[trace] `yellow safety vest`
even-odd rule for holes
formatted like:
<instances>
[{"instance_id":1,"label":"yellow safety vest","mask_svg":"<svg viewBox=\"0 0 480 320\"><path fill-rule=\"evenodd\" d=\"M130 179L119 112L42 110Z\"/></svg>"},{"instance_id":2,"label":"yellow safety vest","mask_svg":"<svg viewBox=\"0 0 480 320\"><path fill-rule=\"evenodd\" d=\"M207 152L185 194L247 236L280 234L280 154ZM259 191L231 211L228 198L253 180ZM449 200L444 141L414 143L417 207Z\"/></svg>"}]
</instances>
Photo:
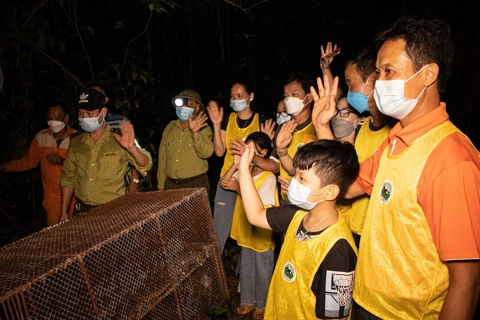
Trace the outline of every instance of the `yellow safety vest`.
<instances>
[{"instance_id":1,"label":"yellow safety vest","mask_svg":"<svg viewBox=\"0 0 480 320\"><path fill-rule=\"evenodd\" d=\"M335 243L341 239L346 239L357 255L356 247L350 230L344 218L340 215L337 222L329 227L314 238L304 241L297 240L295 236L299 226L307 212L303 210L298 210L289 225L271 281L267 298L265 313L265 319L286 320L306 320L317 319L315 311L316 298L311 288L315 275L322 262Z\"/></svg>"},{"instance_id":2,"label":"yellow safety vest","mask_svg":"<svg viewBox=\"0 0 480 320\"><path fill-rule=\"evenodd\" d=\"M237 114L234 112L230 114L230 115L226 130L226 152L223 165L220 176L222 178L233 163L233 155L230 148L230 141L237 137L243 140L245 140L249 134L260 131L259 115L256 112L253 120L247 127L243 128L238 127L237 122Z\"/></svg>"},{"instance_id":3,"label":"yellow safety vest","mask_svg":"<svg viewBox=\"0 0 480 320\"><path fill-rule=\"evenodd\" d=\"M371 119L371 115L365 119L365 120L355 140L355 147L359 162L362 163L375 152L381 144L387 137L392 127L391 122L378 131L372 131L369 126ZM361 235L363 230L364 223L370 198L367 194L352 200L350 216L348 221L352 232Z\"/></svg>"},{"instance_id":4,"label":"yellow safety vest","mask_svg":"<svg viewBox=\"0 0 480 320\"><path fill-rule=\"evenodd\" d=\"M448 135L459 131L450 121L446 121L426 133L413 142L408 148L398 155L389 155L387 147L381 156L380 165L374 183L364 227L357 265L353 296L356 302L373 314L383 319L437 319L442 308L448 287L448 271L446 265L441 261L431 235L431 231L417 198L417 186L427 159L436 146Z\"/></svg>"},{"instance_id":5,"label":"yellow safety vest","mask_svg":"<svg viewBox=\"0 0 480 320\"><path fill-rule=\"evenodd\" d=\"M287 148L289 157L293 158L299 148L300 149L303 145L317 140L316 133L314 126L312 122L310 123L300 130L293 132L292 136L292 140ZM280 161L280 170L279 175L285 178L290 180L292 178L284 168ZM282 197L284 200L288 200L287 194L282 193Z\"/></svg>"},{"instance_id":6,"label":"yellow safety vest","mask_svg":"<svg viewBox=\"0 0 480 320\"><path fill-rule=\"evenodd\" d=\"M257 252L265 252L275 247L275 243L272 231L253 226L249 222L247 218L241 197L237 195L237 199L235 203L234 213L232 221L232 225L230 233L230 237L236 240L239 246L248 248ZM264 170L254 182L256 190L259 190L269 175L275 175L271 172ZM275 206L279 206L278 193L275 187Z\"/></svg>"}]
</instances>

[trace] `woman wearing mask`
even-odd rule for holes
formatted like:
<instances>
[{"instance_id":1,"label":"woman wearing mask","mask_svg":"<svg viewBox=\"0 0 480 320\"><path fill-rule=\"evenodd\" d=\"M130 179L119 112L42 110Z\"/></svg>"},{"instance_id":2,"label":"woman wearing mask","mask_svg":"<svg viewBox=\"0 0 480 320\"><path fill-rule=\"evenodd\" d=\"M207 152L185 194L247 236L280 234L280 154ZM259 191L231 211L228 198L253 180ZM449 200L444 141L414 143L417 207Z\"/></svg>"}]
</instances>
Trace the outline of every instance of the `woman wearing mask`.
<instances>
[{"instance_id":1,"label":"woman wearing mask","mask_svg":"<svg viewBox=\"0 0 480 320\"><path fill-rule=\"evenodd\" d=\"M244 81L238 81L233 84L231 88L230 101L230 106L233 110L229 117L224 117L224 110L214 101L210 101L206 108L213 125L213 141L215 154L219 157L225 156L223 166L220 173L220 180L217 185L214 203L214 223L220 250L220 254L222 254L227 240L229 236L237 193L229 190L223 189L220 184L221 180L227 171L233 165L234 154L242 155L245 149L246 145L244 141L249 134L263 129L267 134L271 133L264 130L271 128L271 121L252 110L251 105L254 98L254 93L252 87ZM259 156L255 156L252 162L264 170L275 172L279 171L279 163L272 159L267 159Z\"/></svg>"},{"instance_id":2,"label":"woman wearing mask","mask_svg":"<svg viewBox=\"0 0 480 320\"><path fill-rule=\"evenodd\" d=\"M338 139L343 142L349 142L354 144L356 136L363 123L365 116L360 115L354 108L350 106L348 102L346 97L342 97L336 104L336 108L335 115L330 121L333 133L336 139Z\"/></svg>"}]
</instances>

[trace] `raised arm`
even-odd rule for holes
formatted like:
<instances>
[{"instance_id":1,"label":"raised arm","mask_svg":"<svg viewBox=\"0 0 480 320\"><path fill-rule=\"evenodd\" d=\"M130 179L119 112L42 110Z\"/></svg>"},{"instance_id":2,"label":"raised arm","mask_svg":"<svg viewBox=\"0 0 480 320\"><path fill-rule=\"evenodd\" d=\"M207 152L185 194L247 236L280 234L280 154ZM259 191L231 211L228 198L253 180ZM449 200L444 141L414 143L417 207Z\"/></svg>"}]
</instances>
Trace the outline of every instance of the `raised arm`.
<instances>
[{"instance_id":1,"label":"raised arm","mask_svg":"<svg viewBox=\"0 0 480 320\"><path fill-rule=\"evenodd\" d=\"M212 122L213 126L213 141L215 154L219 157L224 156L226 149L226 132L221 129L221 125L223 118L224 113L223 108L220 108L216 102L211 100L206 107L207 112L209 117Z\"/></svg>"},{"instance_id":2,"label":"raised arm","mask_svg":"<svg viewBox=\"0 0 480 320\"><path fill-rule=\"evenodd\" d=\"M136 146L135 141L135 135L133 126L130 122L126 120L122 120L119 125L119 128L122 134L112 133L121 146L129 152L134 159L137 164L142 167L146 167L151 166L151 161L148 155L143 152Z\"/></svg>"},{"instance_id":3,"label":"raised arm","mask_svg":"<svg viewBox=\"0 0 480 320\"><path fill-rule=\"evenodd\" d=\"M338 86L338 77L335 77L331 87L328 75L324 75L324 86L320 77L317 79L318 95L314 87L310 87L310 92L314 100L314 105L312 111L312 121L314 125L318 139L325 139L334 140L335 138L330 127L330 120L335 116L336 108L336 102L335 98Z\"/></svg>"},{"instance_id":4,"label":"raised arm","mask_svg":"<svg viewBox=\"0 0 480 320\"><path fill-rule=\"evenodd\" d=\"M280 164L276 161L269 158L265 158L261 156L255 155L252 162L259 167L265 171L275 172L274 173L278 172L280 168ZM244 152L246 148L246 143L241 139L237 137L237 138L230 140L230 149L233 154L241 156Z\"/></svg>"},{"instance_id":5,"label":"raised arm","mask_svg":"<svg viewBox=\"0 0 480 320\"><path fill-rule=\"evenodd\" d=\"M293 134L297 124L294 120L290 120L283 124L277 136L276 141L276 151L284 169L292 176L295 174L295 169L293 166L293 161L292 157L288 153L288 146L292 140Z\"/></svg>"},{"instance_id":6,"label":"raised arm","mask_svg":"<svg viewBox=\"0 0 480 320\"><path fill-rule=\"evenodd\" d=\"M330 66L333 61L335 55L340 54L340 50L339 46L337 49L337 44L335 44L332 49L332 43L328 41L325 50L322 44L320 47L321 55L320 62L320 66L322 73L323 76L327 75L331 81L330 86L332 86L334 77L333 76ZM338 101L343 94L343 93L340 87L336 95L336 100Z\"/></svg>"},{"instance_id":7,"label":"raised arm","mask_svg":"<svg viewBox=\"0 0 480 320\"><path fill-rule=\"evenodd\" d=\"M266 210L256 189L250 172L250 164L255 154L255 148L249 144L240 159L239 169L239 177L240 189L243 199L248 199L248 201L244 201L244 207L248 221L253 225L264 229L271 230L271 229L266 218Z\"/></svg>"}]
</instances>

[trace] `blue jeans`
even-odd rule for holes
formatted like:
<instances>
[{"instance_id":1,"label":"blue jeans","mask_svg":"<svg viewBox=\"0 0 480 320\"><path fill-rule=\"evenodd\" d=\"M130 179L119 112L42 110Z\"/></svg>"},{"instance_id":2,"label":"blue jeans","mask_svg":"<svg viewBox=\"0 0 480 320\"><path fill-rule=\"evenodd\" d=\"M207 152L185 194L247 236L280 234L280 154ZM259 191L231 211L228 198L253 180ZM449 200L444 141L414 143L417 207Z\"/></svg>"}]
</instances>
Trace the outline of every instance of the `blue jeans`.
<instances>
[{"instance_id":1,"label":"blue jeans","mask_svg":"<svg viewBox=\"0 0 480 320\"><path fill-rule=\"evenodd\" d=\"M214 221L214 225L217 237L219 247L220 251L220 255L222 255L225 247L226 242L229 237L232 223L234 209L237 196L237 193L233 191L223 189L220 185L220 182L218 182L215 195L214 202L214 211L213 215Z\"/></svg>"},{"instance_id":2,"label":"blue jeans","mask_svg":"<svg viewBox=\"0 0 480 320\"><path fill-rule=\"evenodd\" d=\"M239 264L240 266L240 303L250 305L256 304L256 309L264 309L266 304L266 300L270 282L272 277L274 266L274 251L271 249L265 252L257 252L242 246Z\"/></svg>"}]
</instances>

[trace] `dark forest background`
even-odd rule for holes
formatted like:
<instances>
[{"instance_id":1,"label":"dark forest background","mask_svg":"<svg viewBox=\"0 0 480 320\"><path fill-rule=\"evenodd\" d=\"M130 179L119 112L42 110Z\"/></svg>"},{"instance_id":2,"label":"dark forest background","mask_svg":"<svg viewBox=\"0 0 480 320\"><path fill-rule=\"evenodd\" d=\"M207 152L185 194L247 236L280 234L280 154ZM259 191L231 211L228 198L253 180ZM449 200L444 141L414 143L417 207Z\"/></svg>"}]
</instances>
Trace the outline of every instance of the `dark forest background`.
<instances>
[{"instance_id":1,"label":"dark forest background","mask_svg":"<svg viewBox=\"0 0 480 320\"><path fill-rule=\"evenodd\" d=\"M73 108L82 87L94 81L106 82L111 92L109 111L129 116L134 125L141 145L151 152L155 164L150 174L142 181L142 190L156 190L156 164L158 147L163 129L175 116L170 99L183 89L190 88L199 92L205 105L212 98L227 107L231 83L239 78L248 78L255 86L254 109L272 118L278 102L283 97L283 77L290 72L299 71L316 77L322 75L319 67L320 47L329 41L341 47L341 54L334 59L331 70L343 80L344 62L351 58L363 47L370 44L377 29L403 15L437 17L448 21L452 27L456 49L449 88L444 98L453 122L467 134L478 148L480 144L479 111L480 27L473 10L461 1L395 1L304 0L300 1L272 0L83 0L0 0L0 163L23 157L36 133L46 127L45 112L49 100L63 99ZM0 173L0 247L47 226L43 209L40 169L36 168L22 173ZM213 194L222 159L213 154L210 163ZM72 109L70 125L77 129L76 113Z\"/></svg>"}]
</instances>

